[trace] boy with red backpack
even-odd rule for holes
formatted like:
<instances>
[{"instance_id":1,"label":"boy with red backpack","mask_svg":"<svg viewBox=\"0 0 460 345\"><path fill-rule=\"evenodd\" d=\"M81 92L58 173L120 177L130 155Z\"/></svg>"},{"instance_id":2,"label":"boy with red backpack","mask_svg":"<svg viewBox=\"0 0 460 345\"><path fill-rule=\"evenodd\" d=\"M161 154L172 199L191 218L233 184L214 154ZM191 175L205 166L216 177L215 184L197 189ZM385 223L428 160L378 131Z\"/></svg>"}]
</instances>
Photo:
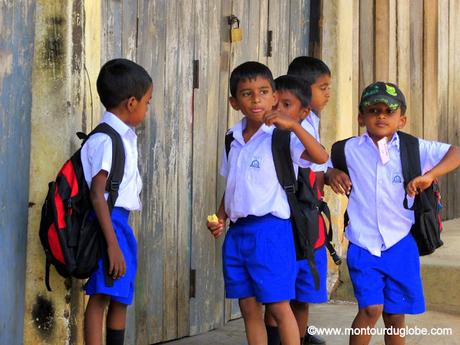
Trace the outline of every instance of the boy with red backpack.
<instances>
[{"instance_id":1,"label":"boy with red backpack","mask_svg":"<svg viewBox=\"0 0 460 345\"><path fill-rule=\"evenodd\" d=\"M106 109L102 121L110 126L121 136L125 152L124 174L118 189L118 194L111 214L108 206L106 185L112 165L112 139L104 133L95 133L88 138L81 149L81 158L85 178L90 190L90 197L94 212L93 216L97 217L107 245L108 268L100 258L97 270L92 274L85 286L86 295L90 295L85 314L85 344L90 345L100 345L102 341L102 329L105 310L108 306L106 321L106 343L112 345L122 345L124 341L126 310L133 300L134 286L137 264L137 244L133 231L128 223L130 211L140 210L141 204L139 197L142 185L138 167L137 138L134 128L143 122L152 94L152 79L144 68L134 62L124 59L113 59L102 66L97 81L97 90L101 101ZM114 279L113 284L106 284L107 272Z\"/></svg>"}]
</instances>

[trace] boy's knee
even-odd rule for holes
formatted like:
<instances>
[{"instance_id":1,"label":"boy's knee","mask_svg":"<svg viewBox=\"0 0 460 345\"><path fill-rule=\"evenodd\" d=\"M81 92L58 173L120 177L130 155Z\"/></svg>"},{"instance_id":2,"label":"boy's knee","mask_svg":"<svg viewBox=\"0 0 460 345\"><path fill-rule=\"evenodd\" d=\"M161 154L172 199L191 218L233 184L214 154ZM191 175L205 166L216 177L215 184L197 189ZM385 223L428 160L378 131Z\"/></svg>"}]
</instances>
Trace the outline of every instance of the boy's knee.
<instances>
[{"instance_id":1,"label":"boy's knee","mask_svg":"<svg viewBox=\"0 0 460 345\"><path fill-rule=\"evenodd\" d=\"M253 297L249 298L240 299L239 302L239 306L243 317L263 317L263 311L261 303L257 302L255 298Z\"/></svg>"},{"instance_id":2,"label":"boy's knee","mask_svg":"<svg viewBox=\"0 0 460 345\"><path fill-rule=\"evenodd\" d=\"M359 309L359 315L368 319L375 320L377 320L382 315L383 309L383 305L372 305L364 308Z\"/></svg>"},{"instance_id":3,"label":"boy's knee","mask_svg":"<svg viewBox=\"0 0 460 345\"><path fill-rule=\"evenodd\" d=\"M278 302L267 304L266 308L267 308L268 311L272 316L277 323L284 318L287 314L292 313L292 311L290 305L288 301L281 301L283 302Z\"/></svg>"},{"instance_id":4,"label":"boy's knee","mask_svg":"<svg viewBox=\"0 0 460 345\"><path fill-rule=\"evenodd\" d=\"M382 315L384 322L387 327L390 326L400 327L400 326L404 324L405 320L405 315L403 314L390 314L383 312Z\"/></svg>"},{"instance_id":5,"label":"boy's knee","mask_svg":"<svg viewBox=\"0 0 460 345\"><path fill-rule=\"evenodd\" d=\"M297 312L308 313L309 309L309 305L308 303L296 301L295 300L290 302L292 310Z\"/></svg>"}]
</instances>

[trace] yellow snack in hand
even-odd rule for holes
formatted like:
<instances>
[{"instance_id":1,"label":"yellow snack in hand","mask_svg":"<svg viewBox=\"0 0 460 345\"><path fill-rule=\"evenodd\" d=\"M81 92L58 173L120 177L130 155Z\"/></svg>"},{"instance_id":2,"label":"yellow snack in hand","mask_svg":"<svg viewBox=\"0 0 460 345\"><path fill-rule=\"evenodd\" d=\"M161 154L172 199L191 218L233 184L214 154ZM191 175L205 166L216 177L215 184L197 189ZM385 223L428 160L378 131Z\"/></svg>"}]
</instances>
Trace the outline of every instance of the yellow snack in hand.
<instances>
[{"instance_id":1,"label":"yellow snack in hand","mask_svg":"<svg viewBox=\"0 0 460 345\"><path fill-rule=\"evenodd\" d=\"M208 215L207 218L208 222L213 223L217 223L219 220L216 214L211 214L213 215Z\"/></svg>"}]
</instances>

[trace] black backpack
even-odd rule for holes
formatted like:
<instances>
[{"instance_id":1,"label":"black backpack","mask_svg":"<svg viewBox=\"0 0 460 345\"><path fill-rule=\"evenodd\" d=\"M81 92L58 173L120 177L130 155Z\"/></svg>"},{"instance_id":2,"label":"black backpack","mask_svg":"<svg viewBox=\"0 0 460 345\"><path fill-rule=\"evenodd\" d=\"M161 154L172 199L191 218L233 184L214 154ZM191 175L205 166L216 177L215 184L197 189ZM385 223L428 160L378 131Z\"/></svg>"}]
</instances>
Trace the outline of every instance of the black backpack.
<instances>
[{"instance_id":1,"label":"black backpack","mask_svg":"<svg viewBox=\"0 0 460 345\"><path fill-rule=\"evenodd\" d=\"M415 222L411 228L411 232L417 243L420 256L432 254L438 248L443 245L440 235L442 230L442 224L440 212L440 195L438 183L434 182L431 186L416 196L413 205L409 208L406 194L402 205L407 209L413 210ZM418 138L404 132L398 131L398 135L400 140L400 155L405 188L412 179L422 174L421 168L420 157L419 142ZM336 142L332 147L331 156L333 166L349 175L345 154L345 144L350 138ZM345 227L348 223L348 215L345 211Z\"/></svg>"},{"instance_id":2,"label":"black backpack","mask_svg":"<svg viewBox=\"0 0 460 345\"><path fill-rule=\"evenodd\" d=\"M295 176L293 163L290 152L290 142L291 132L275 128L272 137L272 151L275 168L279 182L286 193L291 212L291 217L297 260L307 259L315 281L315 286L319 288L319 277L314 260L314 251L319 248L326 246L335 263L340 264L341 260L335 251L332 242L332 231L330 211L326 203L321 199L321 195L316 183L316 174L308 168L299 168L297 180ZM233 133L228 133L225 138L226 152L228 156L233 139ZM329 226L327 230L324 222L323 213L328 220Z\"/></svg>"},{"instance_id":3,"label":"black backpack","mask_svg":"<svg viewBox=\"0 0 460 345\"><path fill-rule=\"evenodd\" d=\"M90 198L90 192L85 179L81 160L81 146L64 164L57 175L56 180L49 183L49 189L42 208L39 235L46 257L46 273L45 282L47 289L51 291L49 280L50 265L54 265L58 273L64 277L73 277L81 279L86 279L96 270L99 258L104 257L104 264L108 267L108 262L105 239L93 210ZM112 143L112 164L110 173L108 177L106 189L109 194L108 201L109 211L113 210L118 194L118 190L124 174L125 152L121 137L112 127L105 123L101 123L88 135L78 132L77 136L83 140L82 146L90 136L96 133L104 133L110 136ZM113 282L106 271L106 285L110 286Z\"/></svg>"}]
</instances>

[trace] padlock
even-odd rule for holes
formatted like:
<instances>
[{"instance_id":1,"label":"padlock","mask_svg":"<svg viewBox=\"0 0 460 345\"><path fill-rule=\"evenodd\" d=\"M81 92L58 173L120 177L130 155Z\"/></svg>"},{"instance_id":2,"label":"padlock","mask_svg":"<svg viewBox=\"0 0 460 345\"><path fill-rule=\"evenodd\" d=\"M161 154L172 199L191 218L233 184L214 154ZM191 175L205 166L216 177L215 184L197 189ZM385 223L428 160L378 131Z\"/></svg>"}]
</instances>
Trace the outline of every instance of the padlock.
<instances>
[{"instance_id":1,"label":"padlock","mask_svg":"<svg viewBox=\"0 0 460 345\"><path fill-rule=\"evenodd\" d=\"M228 22L231 27L230 32L230 42L233 43L238 42L242 40L242 31L240 27L240 23L239 19L236 16L232 15L228 18ZM232 27L235 25L236 23L236 27Z\"/></svg>"},{"instance_id":2,"label":"padlock","mask_svg":"<svg viewBox=\"0 0 460 345\"><path fill-rule=\"evenodd\" d=\"M231 28L230 35L230 41L233 43L238 42L242 40L242 32L241 28L237 27L235 28Z\"/></svg>"}]
</instances>

